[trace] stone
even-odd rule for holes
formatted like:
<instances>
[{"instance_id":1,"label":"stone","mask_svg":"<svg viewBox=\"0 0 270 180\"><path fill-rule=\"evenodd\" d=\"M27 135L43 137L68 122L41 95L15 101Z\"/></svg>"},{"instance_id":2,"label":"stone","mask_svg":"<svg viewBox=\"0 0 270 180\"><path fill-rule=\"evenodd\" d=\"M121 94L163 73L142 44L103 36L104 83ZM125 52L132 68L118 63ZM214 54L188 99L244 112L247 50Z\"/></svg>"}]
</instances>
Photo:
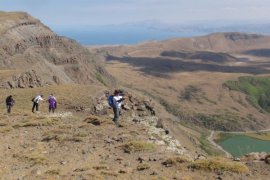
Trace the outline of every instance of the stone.
<instances>
[{"instance_id":1,"label":"stone","mask_svg":"<svg viewBox=\"0 0 270 180\"><path fill-rule=\"evenodd\" d=\"M83 121L91 124L92 124L96 126L100 126L102 123L98 118L97 116L89 116Z\"/></svg>"},{"instance_id":2,"label":"stone","mask_svg":"<svg viewBox=\"0 0 270 180\"><path fill-rule=\"evenodd\" d=\"M265 158L265 163L270 165L270 154L268 154Z\"/></svg>"},{"instance_id":3,"label":"stone","mask_svg":"<svg viewBox=\"0 0 270 180\"><path fill-rule=\"evenodd\" d=\"M126 174L127 172L127 170L121 169L119 171L120 174Z\"/></svg>"},{"instance_id":4,"label":"stone","mask_svg":"<svg viewBox=\"0 0 270 180\"><path fill-rule=\"evenodd\" d=\"M59 85L60 84L60 80L58 76L53 76L52 78L55 83Z\"/></svg>"},{"instance_id":5,"label":"stone","mask_svg":"<svg viewBox=\"0 0 270 180\"><path fill-rule=\"evenodd\" d=\"M159 174L155 171L154 171L149 175L157 175Z\"/></svg>"},{"instance_id":6,"label":"stone","mask_svg":"<svg viewBox=\"0 0 270 180\"><path fill-rule=\"evenodd\" d=\"M62 165L65 165L67 162L62 160L63 161L60 161L61 166Z\"/></svg>"},{"instance_id":7,"label":"stone","mask_svg":"<svg viewBox=\"0 0 270 180\"><path fill-rule=\"evenodd\" d=\"M205 156L201 154L200 154L194 159L197 160L202 160L206 159L206 156Z\"/></svg>"},{"instance_id":8,"label":"stone","mask_svg":"<svg viewBox=\"0 0 270 180\"><path fill-rule=\"evenodd\" d=\"M122 107L123 109L129 111L127 110L131 110L131 109L128 105L124 104Z\"/></svg>"},{"instance_id":9,"label":"stone","mask_svg":"<svg viewBox=\"0 0 270 180\"><path fill-rule=\"evenodd\" d=\"M144 158L140 157L137 159L141 164L143 161L145 161Z\"/></svg>"},{"instance_id":10,"label":"stone","mask_svg":"<svg viewBox=\"0 0 270 180\"><path fill-rule=\"evenodd\" d=\"M97 104L95 107L95 111L98 112L103 110L104 108L102 104Z\"/></svg>"},{"instance_id":11,"label":"stone","mask_svg":"<svg viewBox=\"0 0 270 180\"><path fill-rule=\"evenodd\" d=\"M162 119L158 119L156 126L156 128L164 128L163 121Z\"/></svg>"},{"instance_id":12,"label":"stone","mask_svg":"<svg viewBox=\"0 0 270 180\"><path fill-rule=\"evenodd\" d=\"M11 89L15 88L15 83L12 81L8 81L7 83L8 85Z\"/></svg>"}]
</instances>

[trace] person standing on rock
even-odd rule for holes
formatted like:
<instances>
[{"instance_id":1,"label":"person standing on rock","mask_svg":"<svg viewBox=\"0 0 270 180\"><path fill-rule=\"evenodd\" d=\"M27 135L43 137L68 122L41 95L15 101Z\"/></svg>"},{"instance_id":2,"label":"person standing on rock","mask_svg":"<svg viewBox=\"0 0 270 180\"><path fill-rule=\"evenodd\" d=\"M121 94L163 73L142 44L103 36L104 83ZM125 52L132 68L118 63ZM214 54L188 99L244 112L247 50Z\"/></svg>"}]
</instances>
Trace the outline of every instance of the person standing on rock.
<instances>
[{"instance_id":1,"label":"person standing on rock","mask_svg":"<svg viewBox=\"0 0 270 180\"><path fill-rule=\"evenodd\" d=\"M11 109L15 103L14 99L13 99L12 95L9 95L6 99L6 101L7 113L11 113Z\"/></svg>"},{"instance_id":2,"label":"person standing on rock","mask_svg":"<svg viewBox=\"0 0 270 180\"><path fill-rule=\"evenodd\" d=\"M52 95L54 94L51 94L48 99L49 107L49 114L50 112L54 113L56 108L57 108L57 103L56 98Z\"/></svg>"},{"instance_id":3,"label":"person standing on rock","mask_svg":"<svg viewBox=\"0 0 270 180\"><path fill-rule=\"evenodd\" d=\"M39 103L40 101L44 101L43 96L44 95L40 95L36 96L36 97L32 99L33 105L32 110L33 114L35 109L37 110L35 111L39 111Z\"/></svg>"},{"instance_id":4,"label":"person standing on rock","mask_svg":"<svg viewBox=\"0 0 270 180\"><path fill-rule=\"evenodd\" d=\"M114 114L113 122L117 125L120 126L118 120L119 122L119 117L121 113L121 110L122 102L124 99L118 90L115 90L113 98L113 106L112 106Z\"/></svg>"}]
</instances>

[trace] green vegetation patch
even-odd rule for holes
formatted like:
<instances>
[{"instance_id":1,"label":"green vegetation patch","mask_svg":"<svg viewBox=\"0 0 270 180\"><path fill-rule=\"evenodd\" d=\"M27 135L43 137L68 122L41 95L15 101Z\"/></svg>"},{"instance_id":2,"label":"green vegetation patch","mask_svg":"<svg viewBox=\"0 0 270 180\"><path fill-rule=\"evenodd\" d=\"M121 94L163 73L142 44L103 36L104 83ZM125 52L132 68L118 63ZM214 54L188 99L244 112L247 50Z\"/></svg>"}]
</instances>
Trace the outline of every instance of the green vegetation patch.
<instances>
[{"instance_id":1,"label":"green vegetation patch","mask_svg":"<svg viewBox=\"0 0 270 180\"><path fill-rule=\"evenodd\" d=\"M96 79L105 86L107 86L107 84L102 76L99 72L95 72L97 73L94 75L96 75Z\"/></svg>"},{"instance_id":2,"label":"green vegetation patch","mask_svg":"<svg viewBox=\"0 0 270 180\"><path fill-rule=\"evenodd\" d=\"M209 129L226 131L230 131L235 130L233 131L241 130L242 125L243 126L240 122L241 122L242 118L237 115L236 113L230 112L224 112L221 114L207 114L197 113L194 118L191 119L191 121L195 124L205 127Z\"/></svg>"},{"instance_id":3,"label":"green vegetation patch","mask_svg":"<svg viewBox=\"0 0 270 180\"><path fill-rule=\"evenodd\" d=\"M223 84L231 90L239 91L245 93L247 96L248 101L255 107L261 109L266 110L264 111L270 112L270 77L259 77L246 76L242 77L239 77L237 81L228 81Z\"/></svg>"},{"instance_id":4,"label":"green vegetation patch","mask_svg":"<svg viewBox=\"0 0 270 180\"><path fill-rule=\"evenodd\" d=\"M214 158L199 160L195 161L190 167L194 169L202 170L207 171L221 172L226 171L238 173L248 173L249 171L248 167L245 165L239 162L235 162L228 159L223 158L219 157L212 157Z\"/></svg>"}]
</instances>

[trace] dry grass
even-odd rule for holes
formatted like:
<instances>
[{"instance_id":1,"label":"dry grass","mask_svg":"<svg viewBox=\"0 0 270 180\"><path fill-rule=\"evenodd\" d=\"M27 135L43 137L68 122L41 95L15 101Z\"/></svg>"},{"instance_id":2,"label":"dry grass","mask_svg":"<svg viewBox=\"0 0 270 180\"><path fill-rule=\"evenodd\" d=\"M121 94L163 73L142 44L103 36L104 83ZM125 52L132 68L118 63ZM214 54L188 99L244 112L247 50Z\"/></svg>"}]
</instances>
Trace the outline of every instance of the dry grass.
<instances>
[{"instance_id":1,"label":"dry grass","mask_svg":"<svg viewBox=\"0 0 270 180\"><path fill-rule=\"evenodd\" d=\"M0 89L0 98L2 102L0 106L3 112L5 112L6 108L3 101L9 95L13 95L15 102L15 104L12 110L12 114L20 115L35 116L31 112L32 104L31 99L38 94L44 94L45 101L52 92L58 100L58 106L57 111L62 111L68 109L75 110L74 107L83 107L90 108L94 101L92 97L95 97L97 93L102 94L104 88L99 86L95 86L68 84L69 85L49 86L40 88L24 89ZM48 112L48 106L47 102L43 101L40 105L40 112Z\"/></svg>"},{"instance_id":2,"label":"dry grass","mask_svg":"<svg viewBox=\"0 0 270 180\"><path fill-rule=\"evenodd\" d=\"M269 141L270 139L270 132L262 132L258 133L248 133L246 134L247 136L261 140Z\"/></svg>"},{"instance_id":3,"label":"dry grass","mask_svg":"<svg viewBox=\"0 0 270 180\"><path fill-rule=\"evenodd\" d=\"M112 176L117 177L118 175L118 173L111 171L101 171L100 173L103 175L108 176Z\"/></svg>"},{"instance_id":4,"label":"dry grass","mask_svg":"<svg viewBox=\"0 0 270 180\"><path fill-rule=\"evenodd\" d=\"M235 162L228 159L217 157L213 157L213 158L201 160L198 160L193 163L192 163L190 167L194 169L207 171L222 172L226 171L238 173L248 173L249 171L248 167L242 163L240 162Z\"/></svg>"},{"instance_id":5,"label":"dry grass","mask_svg":"<svg viewBox=\"0 0 270 180\"><path fill-rule=\"evenodd\" d=\"M13 128L27 127L44 126L50 126L58 124L58 119L54 118L46 117L37 117L34 119L31 118L24 121L20 123L18 123L14 125L13 124Z\"/></svg>"},{"instance_id":6,"label":"dry grass","mask_svg":"<svg viewBox=\"0 0 270 180\"><path fill-rule=\"evenodd\" d=\"M143 164L139 164L137 167L137 170L140 171L141 171L145 170L150 169L150 165L145 163L141 163Z\"/></svg>"},{"instance_id":7,"label":"dry grass","mask_svg":"<svg viewBox=\"0 0 270 180\"><path fill-rule=\"evenodd\" d=\"M124 151L126 153L136 152L140 151L144 151L151 150L155 149L155 145L151 143L143 141L132 141L130 142L129 142L123 145L121 145L121 147Z\"/></svg>"},{"instance_id":8,"label":"dry grass","mask_svg":"<svg viewBox=\"0 0 270 180\"><path fill-rule=\"evenodd\" d=\"M1 126L0 129L0 133L4 133L9 132L14 129L10 126Z\"/></svg>"},{"instance_id":9,"label":"dry grass","mask_svg":"<svg viewBox=\"0 0 270 180\"><path fill-rule=\"evenodd\" d=\"M108 166L104 165L96 165L98 166L93 166L93 169L98 170L109 170L110 168Z\"/></svg>"},{"instance_id":10,"label":"dry grass","mask_svg":"<svg viewBox=\"0 0 270 180\"><path fill-rule=\"evenodd\" d=\"M87 137L85 136L78 136L78 134L72 135L74 134L70 134L67 132L59 130L57 131L58 130L54 131L56 130L49 132L48 132L44 134L43 135L42 141L44 141L48 142L54 140L60 142L68 141L73 142L81 142L83 141L83 137Z\"/></svg>"},{"instance_id":11,"label":"dry grass","mask_svg":"<svg viewBox=\"0 0 270 180\"><path fill-rule=\"evenodd\" d=\"M52 175L59 175L60 173L60 169L49 169L51 170L47 170L45 173L45 174Z\"/></svg>"},{"instance_id":12,"label":"dry grass","mask_svg":"<svg viewBox=\"0 0 270 180\"><path fill-rule=\"evenodd\" d=\"M40 154L42 153L36 152L33 152L26 154L27 153L23 154L17 154L13 155L13 157L18 158L20 160L30 162L34 165L35 165L39 164L44 165L48 164L48 162L44 155Z\"/></svg>"},{"instance_id":13,"label":"dry grass","mask_svg":"<svg viewBox=\"0 0 270 180\"><path fill-rule=\"evenodd\" d=\"M162 164L166 166L171 166L180 164L185 163L189 163L193 161L189 158L185 156L176 156L174 157L170 157L165 160Z\"/></svg>"}]
</instances>

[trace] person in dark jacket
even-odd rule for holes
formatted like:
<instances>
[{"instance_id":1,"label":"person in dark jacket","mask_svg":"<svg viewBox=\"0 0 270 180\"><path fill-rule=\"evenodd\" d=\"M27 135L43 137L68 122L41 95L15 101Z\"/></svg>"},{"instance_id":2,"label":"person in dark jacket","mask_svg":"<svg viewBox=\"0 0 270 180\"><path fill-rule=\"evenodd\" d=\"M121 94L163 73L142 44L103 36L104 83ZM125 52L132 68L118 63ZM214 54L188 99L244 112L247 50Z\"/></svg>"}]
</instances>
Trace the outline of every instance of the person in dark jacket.
<instances>
[{"instance_id":1,"label":"person in dark jacket","mask_svg":"<svg viewBox=\"0 0 270 180\"><path fill-rule=\"evenodd\" d=\"M11 109L15 103L14 99L13 99L12 95L9 95L6 99L6 101L7 113L11 113Z\"/></svg>"}]
</instances>

